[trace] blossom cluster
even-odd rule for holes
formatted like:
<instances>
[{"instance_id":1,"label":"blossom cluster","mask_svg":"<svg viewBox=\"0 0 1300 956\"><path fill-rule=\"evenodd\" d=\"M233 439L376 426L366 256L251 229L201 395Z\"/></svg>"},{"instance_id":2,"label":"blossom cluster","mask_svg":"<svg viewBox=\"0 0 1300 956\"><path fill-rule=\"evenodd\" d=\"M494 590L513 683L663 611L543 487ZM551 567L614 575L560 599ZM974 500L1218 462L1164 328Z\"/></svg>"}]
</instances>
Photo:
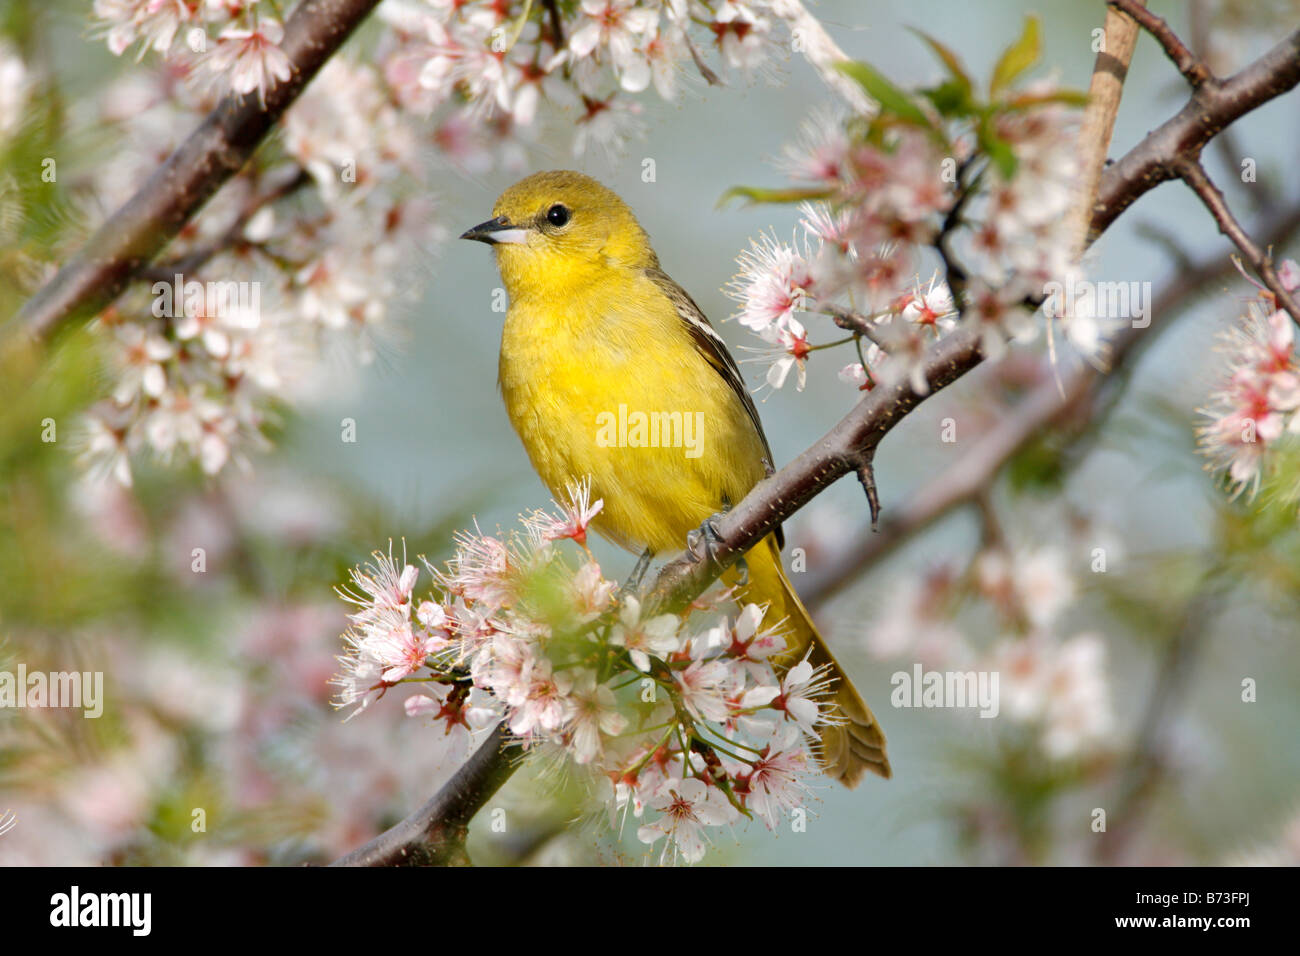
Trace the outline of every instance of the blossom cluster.
<instances>
[{"instance_id":1,"label":"blossom cluster","mask_svg":"<svg viewBox=\"0 0 1300 956\"><path fill-rule=\"evenodd\" d=\"M727 290L739 306L737 320L765 340L758 361L768 362L766 384L780 389L794 369L799 389L806 383L806 362L814 350L853 343L859 360L840 370L840 378L866 391L879 382L908 382L919 395L928 392L923 363L930 344L963 321L977 325L984 355L1000 357L1010 340L1027 340L1037 334L1032 315L1046 285L1076 275L1074 241L1066 217L1078 172L1076 156L1077 113L1072 95L1042 81L1000 94L987 109L938 101L943 108L914 99L872 72L865 86L886 100L876 116L820 114L810 117L799 140L787 147L780 164L794 184L783 191L739 190L739 194L760 200L803 199L801 224L790 242L765 235L738 258L739 271ZM850 337L813 345L801 315L830 316ZM1056 314L1070 340L1092 350L1098 337L1083 326L1093 318ZM924 262L938 258L942 270L926 281L919 278Z\"/></svg>"},{"instance_id":2,"label":"blossom cluster","mask_svg":"<svg viewBox=\"0 0 1300 956\"><path fill-rule=\"evenodd\" d=\"M974 560L971 575L961 575L951 566L941 565L897 588L886 607L864 636L867 648L878 658L913 657L926 667L986 670L998 674L1002 713L1015 724L1030 728L1041 751L1052 760L1067 760L1105 749L1115 725L1106 670L1106 646L1103 637L1090 631L1062 637L1057 622L1075 597L1076 588L1063 551L1055 546L1013 550L1001 545L985 547ZM974 647L957 621L957 609L968 597L987 604L1005 624L1006 633L986 647Z\"/></svg>"},{"instance_id":3,"label":"blossom cluster","mask_svg":"<svg viewBox=\"0 0 1300 956\"><path fill-rule=\"evenodd\" d=\"M1225 472L1234 498L1247 491L1252 495L1258 490L1266 468L1268 450L1286 435L1300 432L1300 368L1295 355L1295 325L1290 315L1278 306L1274 294L1262 289L1260 295L1249 302L1244 316L1221 336L1221 350L1229 367L1201 412L1207 420L1199 430L1200 447L1212 467ZM1285 260L1278 270L1279 279L1288 294L1300 290L1300 266L1293 260Z\"/></svg>"},{"instance_id":4,"label":"blossom cluster","mask_svg":"<svg viewBox=\"0 0 1300 956\"><path fill-rule=\"evenodd\" d=\"M820 726L836 719L825 700L830 681L823 668L788 660L787 640L777 626L764 626L764 607L752 604L701 629L675 613L652 614L605 576L584 545L575 568L556 543L566 538L580 543L602 502L590 503L587 485L574 485L560 513L534 512L509 536L463 533L454 556L444 567L428 566L436 591L421 601L415 596L420 570L377 551L371 563L355 570L344 596L355 605L339 676L337 704L360 712L401 684L419 690L403 702L407 715L433 722L444 734L466 738L500 720L525 748L550 754L600 786L613 818L636 818L638 839L650 845L665 839L659 860L699 861L716 829L756 815L772 830L809 795L808 778L820 771L815 747ZM696 603L709 610L727 594Z\"/></svg>"},{"instance_id":5,"label":"blossom cluster","mask_svg":"<svg viewBox=\"0 0 1300 956\"><path fill-rule=\"evenodd\" d=\"M264 99L267 91L292 76L292 62L281 47L285 29L271 8L275 5L257 0L94 0L94 15L102 27L109 50L117 57L137 46L141 57L147 50L168 57L196 59L202 68L202 79L240 95L255 94Z\"/></svg>"},{"instance_id":6,"label":"blossom cluster","mask_svg":"<svg viewBox=\"0 0 1300 956\"><path fill-rule=\"evenodd\" d=\"M83 457L88 466L130 484L133 458L146 451L162 461L193 460L210 476L264 443L263 431L277 402L303 399L320 388L322 361L329 349L343 345L363 363L371 359L394 301L409 291L397 285L405 264L426 253L442 231L420 192L419 138L410 119L390 102L376 69L338 56L325 66L285 120L283 140L223 189L200 218L169 247L169 257L99 317L93 328L104 339L114 388L87 416ZM123 162L104 165L94 185L99 204L107 209L124 201L173 145L166 137L190 129L211 106L211 94L187 92L170 71L121 79L108 88L98 104L100 119L116 125L127 147Z\"/></svg>"},{"instance_id":7,"label":"blossom cluster","mask_svg":"<svg viewBox=\"0 0 1300 956\"><path fill-rule=\"evenodd\" d=\"M348 546L343 518L354 497L319 477L270 466L251 478L231 472L203 489L169 474L154 479L175 489L159 519L139 494L111 482L76 485L65 513L76 544L58 555L29 550L26 560L57 569L66 584L107 579L116 596L112 627L99 616L64 622L69 641L51 647L41 625L15 620L0 639L0 672L14 673L19 661L44 671L91 669L103 672L102 718L86 722L77 708L33 707L5 711L0 746L8 769L0 815L12 808L21 824L3 837L6 865L146 865L239 866L325 864L374 836L452 774L468 754L430 736L396 708L344 726L330 704L339 630L347 623L341 606L315 589L322 566L317 558ZM204 548L204 573L195 573L193 548ZM85 733L87 723L113 727L112 733ZM257 573L247 574L250 551L258 552ZM175 813L180 793L186 794L184 814ZM150 640L152 632L186 640Z\"/></svg>"},{"instance_id":8,"label":"blossom cluster","mask_svg":"<svg viewBox=\"0 0 1300 956\"><path fill-rule=\"evenodd\" d=\"M803 38L797 45L817 64L829 41L797 0L594 0L557 4L504 0L388 0L377 12L386 27L377 45L377 64L399 103L425 117L439 109L440 135L451 153L468 165L488 157L486 146L533 126L543 100L571 116L576 126L575 150L581 154L589 145L616 150L638 126L639 105L627 97L652 89L665 100L675 99L690 73L712 84L722 72L751 77L783 50L775 28L781 21ZM120 55L132 48L195 65L195 77L221 91L262 97L292 75L293 65L283 46L285 30L270 0L95 0L95 12L112 53ZM710 46L717 52L711 67L705 57Z\"/></svg>"}]
</instances>

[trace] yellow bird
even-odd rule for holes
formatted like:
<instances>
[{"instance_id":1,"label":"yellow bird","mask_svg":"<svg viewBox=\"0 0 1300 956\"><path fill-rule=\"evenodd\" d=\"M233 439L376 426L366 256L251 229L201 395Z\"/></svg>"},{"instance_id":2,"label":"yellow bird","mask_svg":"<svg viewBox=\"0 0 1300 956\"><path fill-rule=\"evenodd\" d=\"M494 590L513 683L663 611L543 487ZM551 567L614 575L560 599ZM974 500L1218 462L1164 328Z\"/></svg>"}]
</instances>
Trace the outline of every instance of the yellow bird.
<instances>
[{"instance_id":1,"label":"yellow bird","mask_svg":"<svg viewBox=\"0 0 1300 956\"><path fill-rule=\"evenodd\" d=\"M499 359L499 383L510 419L541 479L558 498L568 482L590 474L593 498L604 498L604 508L593 523L597 531L648 560L654 553L680 551L695 528L743 498L771 469L771 455L755 406L724 343L688 294L660 268L659 260L630 208L612 191L586 175L568 170L534 174L505 191L493 207L494 218L468 230L462 237L491 244L509 299ZM834 699L843 721L822 730L822 758L828 774L852 788L867 770L890 777L884 737L872 713L834 659L781 568L779 532L764 539L746 555L748 600L770 605L766 620L787 620L792 636L786 663L800 659L811 646L811 663L829 665L837 681ZM691 423L699 423L699 434L685 434ZM733 568L726 580L740 580Z\"/></svg>"}]
</instances>

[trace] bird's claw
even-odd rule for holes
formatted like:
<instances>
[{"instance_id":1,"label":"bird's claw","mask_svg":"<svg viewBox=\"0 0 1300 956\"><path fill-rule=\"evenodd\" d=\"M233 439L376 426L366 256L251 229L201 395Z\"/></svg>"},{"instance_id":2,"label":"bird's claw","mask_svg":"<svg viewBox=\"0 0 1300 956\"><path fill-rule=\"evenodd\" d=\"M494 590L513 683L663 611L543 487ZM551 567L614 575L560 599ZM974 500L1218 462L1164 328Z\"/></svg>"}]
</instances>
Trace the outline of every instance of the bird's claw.
<instances>
[{"instance_id":1,"label":"bird's claw","mask_svg":"<svg viewBox=\"0 0 1300 956\"><path fill-rule=\"evenodd\" d=\"M749 573L747 563L743 556L736 561L734 566L738 573L738 587L742 589L747 588L749 581Z\"/></svg>"},{"instance_id":2,"label":"bird's claw","mask_svg":"<svg viewBox=\"0 0 1300 956\"><path fill-rule=\"evenodd\" d=\"M653 552L650 548L646 548L639 557L631 573L620 589L624 593L630 593L640 588L641 583L651 563L653 556Z\"/></svg>"},{"instance_id":3,"label":"bird's claw","mask_svg":"<svg viewBox=\"0 0 1300 956\"><path fill-rule=\"evenodd\" d=\"M717 513L704 520L698 528L688 533L687 538L687 549L698 559L706 560L711 564L717 564L716 551L723 542L722 534L718 531L716 523L723 513Z\"/></svg>"}]
</instances>

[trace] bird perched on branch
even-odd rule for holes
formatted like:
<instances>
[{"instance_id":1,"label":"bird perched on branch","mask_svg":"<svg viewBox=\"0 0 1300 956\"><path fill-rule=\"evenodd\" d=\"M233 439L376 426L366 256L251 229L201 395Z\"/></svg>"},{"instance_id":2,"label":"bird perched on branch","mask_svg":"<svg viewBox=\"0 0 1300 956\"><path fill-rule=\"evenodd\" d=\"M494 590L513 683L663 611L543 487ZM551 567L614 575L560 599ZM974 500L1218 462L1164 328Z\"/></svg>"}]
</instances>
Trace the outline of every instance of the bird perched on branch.
<instances>
[{"instance_id":1,"label":"bird perched on branch","mask_svg":"<svg viewBox=\"0 0 1300 956\"><path fill-rule=\"evenodd\" d=\"M592 494L605 502L592 527L614 541L642 555L641 570L655 553L679 550L698 529L707 534L710 517L740 501L771 469L771 454L753 401L725 344L687 293L662 270L646 234L627 205L616 194L588 176L570 170L534 174L506 190L496 202L491 219L466 231L461 237L491 244L509 299L500 352L499 382L511 421L541 479L558 498L568 482L590 474ZM822 728L822 760L827 773L852 788L866 771L890 777L884 737L872 713L832 656L781 567L779 530L753 547L745 556L746 598L768 606L768 620L785 620L791 632L787 666L809 652L812 665L827 665L836 681L834 699L841 721ZM700 427L693 447L678 439L696 421ZM660 424L672 431L669 441L646 430ZM723 580L742 578L733 568Z\"/></svg>"}]
</instances>

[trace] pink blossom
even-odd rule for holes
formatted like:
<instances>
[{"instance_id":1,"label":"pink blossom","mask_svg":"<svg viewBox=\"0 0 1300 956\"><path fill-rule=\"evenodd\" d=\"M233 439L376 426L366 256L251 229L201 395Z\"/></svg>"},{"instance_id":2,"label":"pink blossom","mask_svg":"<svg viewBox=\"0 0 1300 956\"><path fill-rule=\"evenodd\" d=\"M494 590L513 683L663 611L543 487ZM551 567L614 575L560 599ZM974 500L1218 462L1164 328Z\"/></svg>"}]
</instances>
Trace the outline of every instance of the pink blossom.
<instances>
[{"instance_id":1,"label":"pink blossom","mask_svg":"<svg viewBox=\"0 0 1300 956\"><path fill-rule=\"evenodd\" d=\"M813 281L813 273L809 260L792 245L787 245L764 233L757 242L751 240L750 247L738 259L741 271L728 283L728 294L743 306L737 317L740 324L760 333L767 333L776 328L783 328L792 321L794 312L804 310Z\"/></svg>"},{"instance_id":2,"label":"pink blossom","mask_svg":"<svg viewBox=\"0 0 1300 956\"><path fill-rule=\"evenodd\" d=\"M788 670L781 679L780 692L771 703L775 709L784 712L785 716L807 735L815 736L819 726L828 722L820 701L830 693L834 681L825 666L815 667L805 658Z\"/></svg>"},{"instance_id":3,"label":"pink blossom","mask_svg":"<svg viewBox=\"0 0 1300 956\"><path fill-rule=\"evenodd\" d=\"M684 704L691 714L698 719L720 722L726 721L730 713L728 697L734 684L734 675L728 664L719 660L704 661L696 660L683 670L673 672Z\"/></svg>"},{"instance_id":4,"label":"pink blossom","mask_svg":"<svg viewBox=\"0 0 1300 956\"><path fill-rule=\"evenodd\" d=\"M137 39L143 41L142 55L148 48L164 55L168 52L181 25L192 21L194 16L191 6L182 0L94 0L94 15L108 25L107 41L110 52L119 57Z\"/></svg>"},{"instance_id":5,"label":"pink blossom","mask_svg":"<svg viewBox=\"0 0 1300 956\"><path fill-rule=\"evenodd\" d=\"M267 18L259 18L254 29L246 29L233 23L221 31L216 47L207 55L206 64L210 71L223 79L233 92L242 96L256 92L260 101L265 102L266 93L280 83L287 81L293 73L293 64L279 45L283 37L283 28L278 21Z\"/></svg>"},{"instance_id":6,"label":"pink blossom","mask_svg":"<svg viewBox=\"0 0 1300 956\"><path fill-rule=\"evenodd\" d=\"M802 391L806 384L806 360L812 349L808 341L806 330L796 319L788 318L783 325L767 326L762 335L776 347L770 354L774 355L766 375L766 383L776 390L784 386L791 370L796 370L796 389Z\"/></svg>"},{"instance_id":7,"label":"pink blossom","mask_svg":"<svg viewBox=\"0 0 1300 956\"><path fill-rule=\"evenodd\" d=\"M626 649L635 667L642 672L650 671L650 655L663 659L677 651L680 645L678 634L680 623L675 615L663 614L647 620L642 619L640 602L634 595L628 595L624 600L619 615L619 621L611 630L610 643Z\"/></svg>"},{"instance_id":8,"label":"pink blossom","mask_svg":"<svg viewBox=\"0 0 1300 956\"><path fill-rule=\"evenodd\" d=\"M651 806L662 814L659 818L638 828L638 839L650 845L666 835L676 852L688 863L698 862L704 855L706 847L705 827L725 825L735 820L738 814L721 791L694 778L665 782L661 794L651 801ZM664 855L670 849L666 845Z\"/></svg>"},{"instance_id":9,"label":"pink blossom","mask_svg":"<svg viewBox=\"0 0 1300 956\"><path fill-rule=\"evenodd\" d=\"M651 67L642 47L649 33L654 29L659 17L658 11L638 6L636 0L582 0L581 8L585 21L569 38L569 47L576 58L591 56L598 48L607 49L614 69L624 90L631 92L641 92L651 83Z\"/></svg>"},{"instance_id":10,"label":"pink blossom","mask_svg":"<svg viewBox=\"0 0 1300 956\"><path fill-rule=\"evenodd\" d=\"M602 734L612 736L622 733L627 727L629 721L617 710L614 692L606 685L597 683L593 674L586 673L577 681L570 696L572 715L568 725L568 730L574 761L579 764L590 764L602 751Z\"/></svg>"},{"instance_id":11,"label":"pink blossom","mask_svg":"<svg viewBox=\"0 0 1300 956\"><path fill-rule=\"evenodd\" d=\"M1253 494L1261 480L1267 447L1288 431L1300 430L1300 369L1294 356L1294 327L1287 312L1267 310L1261 298L1251 302L1244 318L1221 338L1221 350L1227 357L1229 367L1201 413L1209 421L1198 430L1199 446L1214 467L1226 470L1234 498L1249 488Z\"/></svg>"},{"instance_id":12,"label":"pink blossom","mask_svg":"<svg viewBox=\"0 0 1300 956\"><path fill-rule=\"evenodd\" d=\"M603 508L603 498L591 503L591 480L589 475L579 482L567 483L568 501L555 503L562 513L558 517L542 511L536 512L529 521L529 528L546 540L570 539L585 547L590 524Z\"/></svg>"},{"instance_id":13,"label":"pink blossom","mask_svg":"<svg viewBox=\"0 0 1300 956\"><path fill-rule=\"evenodd\" d=\"M446 641L437 636L416 633L408 622L387 632L376 631L366 636L363 643L383 668L381 679L392 684L423 668L429 656L446 646Z\"/></svg>"},{"instance_id":14,"label":"pink blossom","mask_svg":"<svg viewBox=\"0 0 1300 956\"><path fill-rule=\"evenodd\" d=\"M547 734L557 730L572 716L573 704L569 697L571 679L565 675L554 675L550 662L545 657L533 660L526 685L517 689L512 701L513 709L509 722L511 732L520 737L527 737L534 734Z\"/></svg>"},{"instance_id":15,"label":"pink blossom","mask_svg":"<svg viewBox=\"0 0 1300 956\"><path fill-rule=\"evenodd\" d=\"M817 765L795 727L787 727L748 769L748 773L738 773L737 792L748 806L763 820L770 830L776 831L782 818L801 805L810 792L805 780L806 776L816 771Z\"/></svg>"},{"instance_id":16,"label":"pink blossom","mask_svg":"<svg viewBox=\"0 0 1300 956\"><path fill-rule=\"evenodd\" d=\"M609 608L618 584L604 578L599 565L594 561L587 561L574 576L571 588L577 620L584 623L595 619Z\"/></svg>"}]
</instances>

